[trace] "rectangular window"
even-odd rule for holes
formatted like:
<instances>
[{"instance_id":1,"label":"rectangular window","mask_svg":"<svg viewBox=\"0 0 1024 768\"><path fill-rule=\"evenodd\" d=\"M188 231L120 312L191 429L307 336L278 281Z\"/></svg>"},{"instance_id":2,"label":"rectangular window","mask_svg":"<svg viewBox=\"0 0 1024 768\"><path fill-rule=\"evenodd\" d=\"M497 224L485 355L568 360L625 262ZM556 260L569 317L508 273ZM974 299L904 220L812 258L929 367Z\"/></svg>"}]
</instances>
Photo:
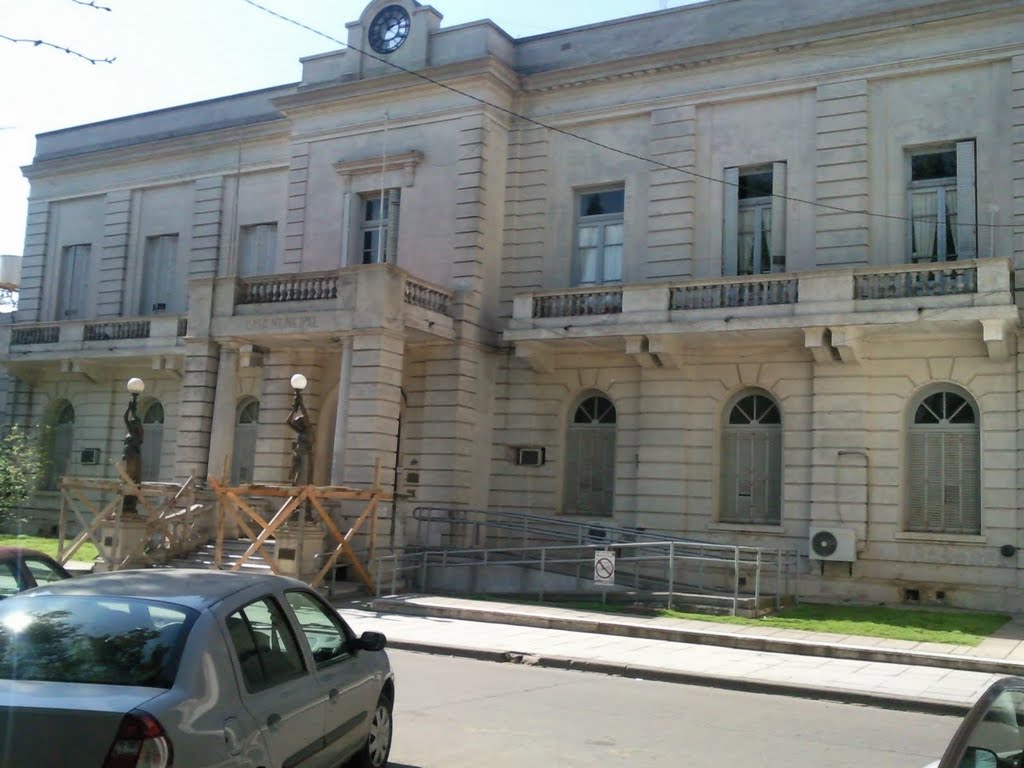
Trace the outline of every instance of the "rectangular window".
<instances>
[{"instance_id":1,"label":"rectangular window","mask_svg":"<svg viewBox=\"0 0 1024 768\"><path fill-rule=\"evenodd\" d=\"M91 244L68 245L62 249L56 306L56 320L79 319L85 317L85 299L88 294L88 287L90 276L90 268Z\"/></svg>"},{"instance_id":2,"label":"rectangular window","mask_svg":"<svg viewBox=\"0 0 1024 768\"><path fill-rule=\"evenodd\" d=\"M247 689L251 692L263 690L306 674L305 664L295 636L282 610L274 600L267 598L252 603L228 617L227 625Z\"/></svg>"},{"instance_id":3,"label":"rectangular window","mask_svg":"<svg viewBox=\"0 0 1024 768\"><path fill-rule=\"evenodd\" d=\"M180 311L176 288L177 278L178 234L170 234L157 236L147 237L145 242L144 269L142 277L142 295L140 303L140 314L144 315L176 312Z\"/></svg>"},{"instance_id":4,"label":"rectangular window","mask_svg":"<svg viewBox=\"0 0 1024 768\"><path fill-rule=\"evenodd\" d=\"M945 261L976 257L976 218L974 141L966 141L951 145L913 152L909 157L908 209L909 224L907 236L910 259L913 263Z\"/></svg>"},{"instance_id":5,"label":"rectangular window","mask_svg":"<svg viewBox=\"0 0 1024 768\"><path fill-rule=\"evenodd\" d=\"M246 225L241 228L239 250L239 256L237 272L238 276L265 275L274 273L277 259L277 233L278 227L276 223Z\"/></svg>"},{"instance_id":6,"label":"rectangular window","mask_svg":"<svg viewBox=\"0 0 1024 768\"><path fill-rule=\"evenodd\" d=\"M360 198L360 238L361 264L368 264L394 262L397 248L398 226L398 216L400 204L400 190L393 189L375 193L367 194Z\"/></svg>"},{"instance_id":7,"label":"rectangular window","mask_svg":"<svg viewBox=\"0 0 1024 768\"><path fill-rule=\"evenodd\" d=\"M573 283L580 286L622 282L622 260L624 236L624 188L619 188L579 193L576 202L576 224L575 261L573 273Z\"/></svg>"},{"instance_id":8,"label":"rectangular window","mask_svg":"<svg viewBox=\"0 0 1024 768\"><path fill-rule=\"evenodd\" d=\"M723 176L724 188L723 275L754 275L785 271L785 224L786 162L777 162L760 166L726 168Z\"/></svg>"}]
</instances>

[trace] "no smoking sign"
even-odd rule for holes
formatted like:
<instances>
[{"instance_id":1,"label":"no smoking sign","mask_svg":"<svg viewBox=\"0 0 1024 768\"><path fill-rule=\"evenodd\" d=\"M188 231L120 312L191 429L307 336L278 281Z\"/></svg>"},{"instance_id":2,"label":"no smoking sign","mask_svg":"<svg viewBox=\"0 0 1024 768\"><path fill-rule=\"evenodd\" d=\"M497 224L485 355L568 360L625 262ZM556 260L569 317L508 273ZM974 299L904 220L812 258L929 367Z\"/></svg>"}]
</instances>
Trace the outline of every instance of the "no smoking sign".
<instances>
[{"instance_id":1,"label":"no smoking sign","mask_svg":"<svg viewBox=\"0 0 1024 768\"><path fill-rule=\"evenodd\" d=\"M596 551L594 557L594 581L595 585L614 585L615 581L615 553L611 551Z\"/></svg>"}]
</instances>

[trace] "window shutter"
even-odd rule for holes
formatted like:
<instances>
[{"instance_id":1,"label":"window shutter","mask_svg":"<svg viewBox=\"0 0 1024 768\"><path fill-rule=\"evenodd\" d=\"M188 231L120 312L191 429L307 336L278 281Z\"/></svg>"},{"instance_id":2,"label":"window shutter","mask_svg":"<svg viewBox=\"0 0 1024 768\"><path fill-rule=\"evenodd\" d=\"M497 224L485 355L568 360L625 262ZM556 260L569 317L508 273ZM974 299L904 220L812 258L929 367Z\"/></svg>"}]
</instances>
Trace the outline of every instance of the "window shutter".
<instances>
[{"instance_id":1,"label":"window shutter","mask_svg":"<svg viewBox=\"0 0 1024 768\"><path fill-rule=\"evenodd\" d=\"M777 162L773 164L772 195L771 272L785 272L786 208L786 202L785 198L787 185L786 176L787 164L783 162Z\"/></svg>"},{"instance_id":2,"label":"window shutter","mask_svg":"<svg viewBox=\"0 0 1024 768\"><path fill-rule=\"evenodd\" d=\"M723 434L722 465L721 494L722 501L721 512L721 522L737 522L737 466L738 436L735 431L726 429Z\"/></svg>"},{"instance_id":3,"label":"window shutter","mask_svg":"<svg viewBox=\"0 0 1024 768\"><path fill-rule=\"evenodd\" d=\"M397 248L399 229L400 203L401 190L396 188L389 190L388 194L389 204L389 214L387 226L387 240L385 248L386 260L393 264L397 263Z\"/></svg>"},{"instance_id":4,"label":"window shutter","mask_svg":"<svg viewBox=\"0 0 1024 768\"><path fill-rule=\"evenodd\" d=\"M908 531L923 531L927 529L926 520L926 484L925 480L926 454L925 433L920 430L912 431L909 438L909 465L908 470L909 492L909 502Z\"/></svg>"},{"instance_id":5,"label":"window shutter","mask_svg":"<svg viewBox=\"0 0 1024 768\"><path fill-rule=\"evenodd\" d=\"M976 220L977 216L975 142L971 140L956 143L957 176L958 236L958 257L964 259L972 259L977 257L977 239Z\"/></svg>"},{"instance_id":6,"label":"window shutter","mask_svg":"<svg viewBox=\"0 0 1024 768\"><path fill-rule=\"evenodd\" d=\"M924 433L925 445L925 458L924 475L926 503L925 507L926 521L925 529L929 531L940 532L944 530L946 524L943 501L944 495L944 465L947 459L944 450L944 444L942 432L938 430L929 430Z\"/></svg>"},{"instance_id":7,"label":"window shutter","mask_svg":"<svg viewBox=\"0 0 1024 768\"><path fill-rule=\"evenodd\" d=\"M960 493L961 517L964 533L973 534L981 534L980 503L980 464L978 435L973 431L958 434L960 445Z\"/></svg>"},{"instance_id":8,"label":"window shutter","mask_svg":"<svg viewBox=\"0 0 1024 768\"><path fill-rule=\"evenodd\" d=\"M722 258L722 274L726 276L733 276L737 274L737 264L738 248L737 239L738 229L737 225L738 211L738 190L739 170L736 166L724 169L723 182L723 235Z\"/></svg>"},{"instance_id":9,"label":"window shutter","mask_svg":"<svg viewBox=\"0 0 1024 768\"><path fill-rule=\"evenodd\" d=\"M579 455L582 448L582 442L583 434L579 431L570 430L567 436L565 455L564 484L563 513L572 514L578 512L578 502L580 481L579 470L580 466Z\"/></svg>"},{"instance_id":10,"label":"window shutter","mask_svg":"<svg viewBox=\"0 0 1024 768\"><path fill-rule=\"evenodd\" d=\"M163 431L163 424L147 424L144 428L144 437L141 454L142 472L140 480L145 481L158 481L160 476L160 468L162 455Z\"/></svg>"}]
</instances>

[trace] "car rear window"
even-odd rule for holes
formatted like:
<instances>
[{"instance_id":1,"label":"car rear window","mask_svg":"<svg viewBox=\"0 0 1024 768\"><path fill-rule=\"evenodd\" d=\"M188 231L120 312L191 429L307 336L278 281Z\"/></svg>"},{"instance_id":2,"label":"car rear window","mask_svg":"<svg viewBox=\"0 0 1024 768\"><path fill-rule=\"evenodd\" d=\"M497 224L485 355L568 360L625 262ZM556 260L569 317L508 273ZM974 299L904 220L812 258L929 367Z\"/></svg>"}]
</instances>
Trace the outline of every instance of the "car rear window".
<instances>
[{"instance_id":1,"label":"car rear window","mask_svg":"<svg viewBox=\"0 0 1024 768\"><path fill-rule=\"evenodd\" d=\"M162 602L133 598L115 597L46 595L0 601L0 679L48 681L170 688L173 684L184 642L197 614L194 610Z\"/></svg>"}]
</instances>

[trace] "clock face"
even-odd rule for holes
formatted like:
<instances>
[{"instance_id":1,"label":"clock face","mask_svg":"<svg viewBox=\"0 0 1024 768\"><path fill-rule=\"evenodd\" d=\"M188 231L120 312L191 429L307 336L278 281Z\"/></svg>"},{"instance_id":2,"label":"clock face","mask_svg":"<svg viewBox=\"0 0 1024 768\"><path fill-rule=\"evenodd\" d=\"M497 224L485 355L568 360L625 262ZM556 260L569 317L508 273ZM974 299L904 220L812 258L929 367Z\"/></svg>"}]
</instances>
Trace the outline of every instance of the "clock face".
<instances>
[{"instance_id":1,"label":"clock face","mask_svg":"<svg viewBox=\"0 0 1024 768\"><path fill-rule=\"evenodd\" d=\"M410 17L404 8L398 5L390 5L381 10L372 21L369 30L369 44L376 53L387 54L397 50L405 41L408 37L410 29Z\"/></svg>"}]
</instances>

